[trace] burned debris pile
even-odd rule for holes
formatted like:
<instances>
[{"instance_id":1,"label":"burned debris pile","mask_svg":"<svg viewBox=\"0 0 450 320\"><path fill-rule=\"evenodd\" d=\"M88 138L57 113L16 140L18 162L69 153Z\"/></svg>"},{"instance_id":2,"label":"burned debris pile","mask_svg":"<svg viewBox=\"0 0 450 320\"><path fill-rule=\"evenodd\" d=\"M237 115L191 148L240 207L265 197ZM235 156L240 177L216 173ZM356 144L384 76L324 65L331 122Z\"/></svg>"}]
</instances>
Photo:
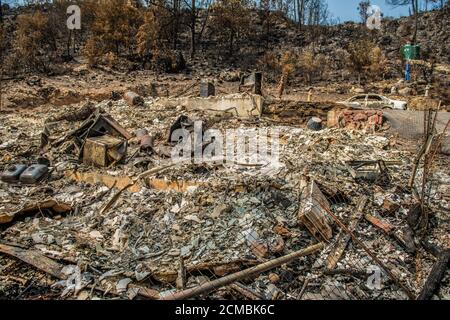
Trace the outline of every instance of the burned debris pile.
<instances>
[{"instance_id":1,"label":"burned debris pile","mask_svg":"<svg viewBox=\"0 0 450 320\"><path fill-rule=\"evenodd\" d=\"M78 299L179 299L183 298L240 299L412 299L418 297L448 299L448 276L442 268L448 261L448 234L449 184L448 160L435 145L441 136L430 128L425 160L415 161L422 142L401 139L383 131L383 112L355 112L334 108L314 114L292 113L289 121L280 123L280 109L264 106L263 98L248 92L217 98L209 84L201 86L206 98L165 98L141 99L131 93L119 100L85 104L74 112L72 106L44 114L26 113L1 115L0 168L2 172L0 186L0 267L1 273L0 296L15 297ZM228 140L232 132L241 132L261 139L264 132L271 139L270 153L254 158L250 156L227 158L214 150L214 161L197 161L189 154L180 161L172 161L180 142L197 141L204 155L217 140L205 139L212 128ZM313 116L320 127L306 125ZM247 149L252 147L250 138L242 140ZM180 130L188 135L172 139ZM412 171L417 178L410 185Z\"/></svg>"}]
</instances>

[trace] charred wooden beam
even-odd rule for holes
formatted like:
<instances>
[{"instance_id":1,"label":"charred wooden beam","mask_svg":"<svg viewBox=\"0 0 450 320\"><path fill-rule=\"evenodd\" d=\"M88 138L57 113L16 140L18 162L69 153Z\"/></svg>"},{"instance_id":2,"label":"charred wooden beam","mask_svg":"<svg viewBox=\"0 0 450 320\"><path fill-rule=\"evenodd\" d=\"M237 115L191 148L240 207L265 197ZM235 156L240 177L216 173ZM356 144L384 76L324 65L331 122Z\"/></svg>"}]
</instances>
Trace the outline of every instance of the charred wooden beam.
<instances>
[{"instance_id":1,"label":"charred wooden beam","mask_svg":"<svg viewBox=\"0 0 450 320\"><path fill-rule=\"evenodd\" d=\"M433 266L431 271L422 290L416 300L429 300L433 297L434 293L438 290L441 282L444 277L447 270L448 270L448 266L450 257L450 249L446 249L441 251L439 255L437 260Z\"/></svg>"}]
</instances>

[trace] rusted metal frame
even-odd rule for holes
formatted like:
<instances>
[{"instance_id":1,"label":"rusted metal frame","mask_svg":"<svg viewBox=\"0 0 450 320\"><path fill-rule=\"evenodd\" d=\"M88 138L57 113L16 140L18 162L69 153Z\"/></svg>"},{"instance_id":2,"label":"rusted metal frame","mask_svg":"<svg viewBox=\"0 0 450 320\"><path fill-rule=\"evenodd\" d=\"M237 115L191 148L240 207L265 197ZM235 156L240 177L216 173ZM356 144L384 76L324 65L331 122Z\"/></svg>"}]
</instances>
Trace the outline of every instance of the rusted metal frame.
<instances>
[{"instance_id":1,"label":"rusted metal frame","mask_svg":"<svg viewBox=\"0 0 450 320\"><path fill-rule=\"evenodd\" d=\"M413 301L416 297L406 285L402 284L387 266L373 254L369 248L360 240L355 236L353 232L349 230L335 214L329 209L325 206L321 204L321 206L332 218L337 224L341 228L348 234L349 234L353 242L357 244L377 263L389 276L396 284L402 288L402 289L407 295Z\"/></svg>"},{"instance_id":2,"label":"rusted metal frame","mask_svg":"<svg viewBox=\"0 0 450 320\"><path fill-rule=\"evenodd\" d=\"M327 259L327 269L334 269L339 261L347 246L350 240L351 239L349 235L340 234L336 243L332 250ZM366 205L368 200L368 196L362 196L359 200L353 217L349 227L350 230L354 231L357 227L363 216L363 210Z\"/></svg>"},{"instance_id":3,"label":"rusted metal frame","mask_svg":"<svg viewBox=\"0 0 450 320\"><path fill-rule=\"evenodd\" d=\"M63 272L63 266L51 259L41 254L40 252L32 250L28 250L21 248L0 243L0 253L2 253L16 258L42 271L55 277L55 278L64 280L68 278Z\"/></svg>"}]
</instances>

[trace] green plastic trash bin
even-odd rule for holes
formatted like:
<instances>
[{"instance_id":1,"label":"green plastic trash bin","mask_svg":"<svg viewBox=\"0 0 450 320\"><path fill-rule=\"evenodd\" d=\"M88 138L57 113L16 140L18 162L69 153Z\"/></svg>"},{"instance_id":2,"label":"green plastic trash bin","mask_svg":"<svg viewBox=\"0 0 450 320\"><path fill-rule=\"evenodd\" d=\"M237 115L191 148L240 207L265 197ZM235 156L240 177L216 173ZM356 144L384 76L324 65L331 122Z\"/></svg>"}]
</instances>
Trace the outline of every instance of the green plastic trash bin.
<instances>
[{"instance_id":1,"label":"green plastic trash bin","mask_svg":"<svg viewBox=\"0 0 450 320\"><path fill-rule=\"evenodd\" d=\"M401 53L404 59L407 60L415 60L420 58L420 45L414 45L408 44L404 46L403 46L401 50Z\"/></svg>"}]
</instances>

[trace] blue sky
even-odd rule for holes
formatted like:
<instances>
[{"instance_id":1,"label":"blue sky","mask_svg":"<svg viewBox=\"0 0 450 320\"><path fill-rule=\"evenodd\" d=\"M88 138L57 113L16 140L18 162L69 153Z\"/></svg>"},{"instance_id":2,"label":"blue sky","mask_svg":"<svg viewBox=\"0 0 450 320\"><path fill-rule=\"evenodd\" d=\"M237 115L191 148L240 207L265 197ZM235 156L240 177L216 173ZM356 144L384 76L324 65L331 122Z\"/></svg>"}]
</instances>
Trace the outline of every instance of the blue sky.
<instances>
[{"instance_id":1,"label":"blue sky","mask_svg":"<svg viewBox=\"0 0 450 320\"><path fill-rule=\"evenodd\" d=\"M329 7L330 12L332 13L335 18L339 18L341 22L350 21L359 21L359 16L357 8L358 4L361 0L327 0ZM372 4L376 4L381 8L384 15L385 16L397 17L408 14L408 6L403 7L393 8L390 6L386 5L385 0L372 0ZM21 2L19 1L9 0L3 1L7 3L10 2Z\"/></svg>"},{"instance_id":2,"label":"blue sky","mask_svg":"<svg viewBox=\"0 0 450 320\"><path fill-rule=\"evenodd\" d=\"M329 9L335 18L339 18L341 22L350 21L358 21L359 19L358 8L357 10L358 5L361 0L328 0ZM409 14L407 6L403 7L394 8L390 6L386 5L385 0L372 0L372 4L377 5L380 7L384 16L397 17Z\"/></svg>"}]
</instances>

